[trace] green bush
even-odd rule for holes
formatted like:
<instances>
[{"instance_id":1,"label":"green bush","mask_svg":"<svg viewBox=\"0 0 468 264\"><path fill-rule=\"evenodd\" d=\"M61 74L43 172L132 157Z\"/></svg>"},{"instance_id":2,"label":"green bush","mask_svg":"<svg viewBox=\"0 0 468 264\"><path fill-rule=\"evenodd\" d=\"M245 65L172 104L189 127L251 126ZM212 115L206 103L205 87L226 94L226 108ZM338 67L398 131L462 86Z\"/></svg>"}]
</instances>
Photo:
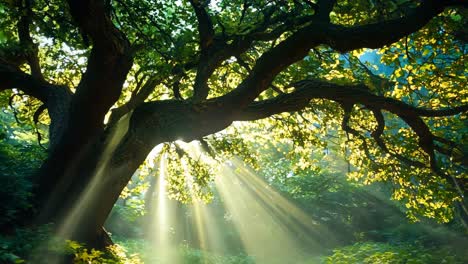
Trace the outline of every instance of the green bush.
<instances>
[{"instance_id":1,"label":"green bush","mask_svg":"<svg viewBox=\"0 0 468 264\"><path fill-rule=\"evenodd\" d=\"M454 255L449 248L425 248L417 244L402 244L394 245L386 243L356 243L356 244L333 250L333 254L324 259L324 263L328 264L353 263L373 264L377 263L384 264L429 264L433 263L436 264L443 263L450 264L465 263L462 257Z\"/></svg>"},{"instance_id":2,"label":"green bush","mask_svg":"<svg viewBox=\"0 0 468 264\"><path fill-rule=\"evenodd\" d=\"M66 240L66 251L73 253L73 264L99 264L103 263L112 264L141 264L143 263L140 259L136 254L128 255L125 249L117 244L107 247L105 251L98 250L94 249L87 249L84 245L74 241Z\"/></svg>"},{"instance_id":3,"label":"green bush","mask_svg":"<svg viewBox=\"0 0 468 264\"><path fill-rule=\"evenodd\" d=\"M30 255L32 251L40 247L50 239L50 232L51 226L45 225L33 229L31 228L18 228L14 230L11 235L0 235L0 263L23 263L25 258Z\"/></svg>"},{"instance_id":4,"label":"green bush","mask_svg":"<svg viewBox=\"0 0 468 264\"><path fill-rule=\"evenodd\" d=\"M32 185L30 177L34 171L40 166L40 162L44 158L45 154L43 150L36 146L30 145L21 145L17 142L14 144L8 144L4 141L0 141L0 202L0 228L7 228L11 230L11 228L22 213L32 209L31 192Z\"/></svg>"}]
</instances>

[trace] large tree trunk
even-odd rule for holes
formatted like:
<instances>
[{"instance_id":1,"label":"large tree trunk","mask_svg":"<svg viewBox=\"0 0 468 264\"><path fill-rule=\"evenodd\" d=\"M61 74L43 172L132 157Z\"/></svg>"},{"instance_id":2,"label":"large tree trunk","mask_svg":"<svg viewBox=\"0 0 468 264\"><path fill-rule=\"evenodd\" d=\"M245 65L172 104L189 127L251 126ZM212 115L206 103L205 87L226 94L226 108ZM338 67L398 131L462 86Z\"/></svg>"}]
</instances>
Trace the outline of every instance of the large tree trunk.
<instances>
[{"instance_id":1,"label":"large tree trunk","mask_svg":"<svg viewBox=\"0 0 468 264\"><path fill-rule=\"evenodd\" d=\"M223 129L232 122L225 119L230 115L224 111L220 111L218 105L213 103L206 103L202 106L180 101L165 101L156 103L147 103L137 108L104 132L91 143L84 145L75 159L66 166L59 164L55 167L48 161L53 169L53 173L57 173L57 168L63 170L57 182L50 191L42 206L40 217L41 222L55 222L58 233L68 238L84 242L93 247L102 247L106 245L106 237L103 233L102 227L120 194L131 178L133 174L143 162L153 147L161 143L182 139L186 141L190 141Z\"/></svg>"},{"instance_id":2,"label":"large tree trunk","mask_svg":"<svg viewBox=\"0 0 468 264\"><path fill-rule=\"evenodd\" d=\"M132 53L128 39L114 25L110 18L105 1L83 0L85 1L69 0L70 12L75 22L86 36L90 37L93 47L88 58L87 69L61 118L53 118L51 128L57 128L61 121L65 121L58 131L54 131L51 144L49 156L38 173L36 195L40 205L39 222L55 222L58 230L68 238L74 238L94 245L97 237L102 237L102 225L118 195L109 195L109 189L115 189L108 183L115 169L120 170L110 160L120 140L126 132L126 128L120 131L120 125L106 130L103 122L106 114L120 96L125 79L133 63ZM141 152L133 151L135 153L141 153L138 158L129 160L125 178L129 178L148 152L144 148Z\"/></svg>"},{"instance_id":3,"label":"large tree trunk","mask_svg":"<svg viewBox=\"0 0 468 264\"><path fill-rule=\"evenodd\" d=\"M129 118L125 118L112 128L104 132L92 142L83 145L73 160L65 164L59 163L53 159L46 160L41 173L51 173L56 182L43 181L38 189L42 202L38 220L40 223L55 222L58 234L67 238L85 242L88 246L101 248L109 243L108 239L103 232L102 227L120 193L130 179L133 173L143 161L151 149L149 146L135 148L127 147L124 152L133 154L131 158L123 158L120 162L116 162L114 156L121 156L115 152L127 132Z\"/></svg>"}]
</instances>

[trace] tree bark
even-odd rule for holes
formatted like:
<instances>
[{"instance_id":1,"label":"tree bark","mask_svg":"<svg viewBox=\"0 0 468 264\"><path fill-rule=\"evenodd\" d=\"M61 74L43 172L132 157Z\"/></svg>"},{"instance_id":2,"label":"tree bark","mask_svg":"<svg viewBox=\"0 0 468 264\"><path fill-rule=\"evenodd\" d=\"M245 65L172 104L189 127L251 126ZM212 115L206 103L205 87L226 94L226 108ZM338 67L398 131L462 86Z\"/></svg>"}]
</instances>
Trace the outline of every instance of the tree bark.
<instances>
[{"instance_id":1,"label":"tree bark","mask_svg":"<svg viewBox=\"0 0 468 264\"><path fill-rule=\"evenodd\" d=\"M67 166L64 175L55 186L47 200L40 215L41 222L55 221L59 235L72 239L84 242L93 247L102 247L106 245L102 227L120 194L134 173L143 162L153 147L161 143L173 141L180 139L190 141L222 130L232 122L228 117L234 117L221 110L216 103L194 104L175 100L155 103L147 103L137 108L125 116L111 128L109 128L80 154L80 159Z\"/></svg>"}]
</instances>

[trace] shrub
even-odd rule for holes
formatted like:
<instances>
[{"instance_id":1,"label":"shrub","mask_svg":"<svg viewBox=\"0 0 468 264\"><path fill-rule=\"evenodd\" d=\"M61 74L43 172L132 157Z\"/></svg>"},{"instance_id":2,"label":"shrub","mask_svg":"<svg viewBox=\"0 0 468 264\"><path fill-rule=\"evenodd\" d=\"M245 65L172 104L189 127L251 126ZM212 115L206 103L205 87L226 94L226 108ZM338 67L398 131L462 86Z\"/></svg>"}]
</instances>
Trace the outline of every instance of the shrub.
<instances>
[{"instance_id":1,"label":"shrub","mask_svg":"<svg viewBox=\"0 0 468 264\"><path fill-rule=\"evenodd\" d=\"M116 244L111 246L107 247L105 251L102 251L94 249L87 249L84 245L74 241L67 240L66 249L72 252L73 256L73 263L78 264L98 264L102 263L113 264L141 264L143 263L136 254L131 255L127 255L126 250L122 247Z\"/></svg>"},{"instance_id":2,"label":"shrub","mask_svg":"<svg viewBox=\"0 0 468 264\"><path fill-rule=\"evenodd\" d=\"M7 228L11 230L12 225L16 223L20 215L28 210L32 210L31 180L28 178L39 165L45 154L43 150L38 147L30 145L10 145L0 140L0 184L3 188L0 188L0 210L1 214L0 219L0 228Z\"/></svg>"},{"instance_id":3,"label":"shrub","mask_svg":"<svg viewBox=\"0 0 468 264\"><path fill-rule=\"evenodd\" d=\"M329 264L352 263L375 264L373 263L388 264L428 264L432 263L437 264L442 263L451 264L464 263L463 258L452 253L449 248L425 248L417 244L400 244L396 245L385 243L357 243L353 245L340 248L334 250L332 255L325 258L324 263Z\"/></svg>"}]
</instances>

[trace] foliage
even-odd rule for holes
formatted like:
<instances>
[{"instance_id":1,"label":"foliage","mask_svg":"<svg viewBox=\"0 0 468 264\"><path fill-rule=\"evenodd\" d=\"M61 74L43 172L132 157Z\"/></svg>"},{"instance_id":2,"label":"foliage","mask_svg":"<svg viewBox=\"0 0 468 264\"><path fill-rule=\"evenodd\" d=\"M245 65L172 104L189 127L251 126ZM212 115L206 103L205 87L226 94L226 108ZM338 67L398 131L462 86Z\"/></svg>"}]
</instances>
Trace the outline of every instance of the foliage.
<instances>
[{"instance_id":1,"label":"foliage","mask_svg":"<svg viewBox=\"0 0 468 264\"><path fill-rule=\"evenodd\" d=\"M353 245L333 250L333 254L325 258L324 263L330 264L347 263L396 263L419 263L423 264L430 263L451 263L449 264L463 263L467 256L457 256L452 253L449 248L425 248L417 244L399 244L395 245L383 243L369 243L357 243Z\"/></svg>"},{"instance_id":2,"label":"foliage","mask_svg":"<svg viewBox=\"0 0 468 264\"><path fill-rule=\"evenodd\" d=\"M126 251L122 247L118 245L114 245L107 247L105 251L102 251L94 249L87 249L84 245L74 241L66 240L66 247L74 256L73 263L80 264L98 264L102 263L117 264L142 264L141 260L135 255L127 256Z\"/></svg>"},{"instance_id":3,"label":"foliage","mask_svg":"<svg viewBox=\"0 0 468 264\"><path fill-rule=\"evenodd\" d=\"M129 222L133 222L140 217L146 214L146 210L145 205L143 200L136 197L131 198L123 201L123 204L116 204L115 207L116 213L120 214L125 220Z\"/></svg>"},{"instance_id":4,"label":"foliage","mask_svg":"<svg viewBox=\"0 0 468 264\"><path fill-rule=\"evenodd\" d=\"M0 160L2 160L0 167L0 182L2 185L0 192L0 198L2 202L0 206L0 211L2 212L2 216L0 219L0 226L3 226L7 224L11 224L21 212L30 208L32 204L30 200L31 196L31 182L26 179L26 175L31 174L31 168L24 167L21 163L28 160L24 159L21 159L21 156L14 156L18 154L15 149L11 148L11 146L2 144L0 147Z\"/></svg>"},{"instance_id":5,"label":"foliage","mask_svg":"<svg viewBox=\"0 0 468 264\"><path fill-rule=\"evenodd\" d=\"M265 124L258 122L254 125L248 125L244 127L253 138L246 137L249 147L249 152L256 157L260 168L255 171L262 176L284 196L288 198L310 215L335 231L341 243L350 243L369 240L398 242L431 241L436 241L447 244L459 244L453 236L458 232L465 233L463 226L457 227L457 220L451 221L451 225L437 225L432 221L426 219L419 224L410 224L404 218L405 213L414 215L418 212L401 203L387 200L396 192L393 182L371 182L355 181L347 172L354 169L347 159L347 152L340 140L338 132L331 133L319 139L323 147L311 147L303 149L293 141L286 139L273 142L266 136L262 134ZM442 216L436 216L435 220L440 221Z\"/></svg>"},{"instance_id":6,"label":"foliage","mask_svg":"<svg viewBox=\"0 0 468 264\"><path fill-rule=\"evenodd\" d=\"M0 219L0 228L8 226L10 228L15 225L15 220L23 213L32 210L31 191L32 185L32 181L31 177L35 169L37 169L45 156L44 150L39 147L36 143L30 141L31 137L31 133L26 129L20 127L14 133L0 131L0 133L5 133L5 138L0 139L0 183L2 187L0 190L0 198L2 202L0 205L0 212L2 212ZM8 125L8 121L15 122L8 119L6 114L0 113L0 130L3 126Z\"/></svg>"},{"instance_id":7,"label":"foliage","mask_svg":"<svg viewBox=\"0 0 468 264\"><path fill-rule=\"evenodd\" d=\"M50 234L51 226L46 225L44 226L40 226L36 228L17 228L12 230L13 233L9 235L0 235L0 263L24 263L26 258L36 249L46 242L50 240Z\"/></svg>"},{"instance_id":8,"label":"foliage","mask_svg":"<svg viewBox=\"0 0 468 264\"><path fill-rule=\"evenodd\" d=\"M369 185L349 180L345 177L348 166L339 145L328 141L325 149L308 150L309 159L302 162L312 161L309 166L299 166L297 161L302 156L295 154L293 144L286 140L280 143L272 142L266 137L257 136L262 132L257 133L257 127L243 127L237 126L237 130L247 129L252 138L244 137L246 144L246 151L256 157L256 162L258 166L256 173L259 177L263 177L270 186L300 208L323 226L333 231L334 239L320 241L325 248L331 248L352 243L366 241L374 241L392 243L413 243L417 241L428 247L447 246L462 245L467 241L462 238L457 229L447 225L437 225L433 222L427 221L411 224L405 218L405 207L396 202L388 201L392 191L391 185L375 183ZM210 228L221 231L216 233L230 249L230 254L243 251L241 238L235 232L235 224L230 218L217 191L213 189L213 198L210 203L210 216L217 223ZM179 237L175 234L173 238L188 244L194 249L200 246L194 239L195 235L184 233L183 237ZM188 222L192 217L189 203L185 206L178 205L182 210L178 211L177 216ZM146 246L143 241L128 240L119 243L134 249L129 251L134 252ZM187 150L199 143L195 142L189 144L178 143ZM125 235L122 229L114 229L116 235ZM296 238L311 236L315 235L304 232ZM262 217L256 219L253 215L252 221L262 221ZM194 257L200 255L195 251L190 254ZM173 223L173 227L177 229L177 224ZM311 260L313 264L319 261ZM133 227L132 223L125 224ZM125 210L124 206L118 210ZM307 248L307 241L303 244ZM214 177L223 177L221 174ZM266 229L268 224L264 222Z\"/></svg>"},{"instance_id":9,"label":"foliage","mask_svg":"<svg viewBox=\"0 0 468 264\"><path fill-rule=\"evenodd\" d=\"M194 151L189 149L185 150L178 146L172 146L167 149L167 162L166 162L168 177L166 178L167 190L167 194L170 199L180 201L185 203L199 201L210 201L212 198L212 193L209 185L214 175L212 167L207 163L201 160L201 156L190 152Z\"/></svg>"},{"instance_id":10,"label":"foliage","mask_svg":"<svg viewBox=\"0 0 468 264\"><path fill-rule=\"evenodd\" d=\"M51 231L52 225L46 225L35 228L17 228L13 234L6 236L0 236L0 263L48 263L56 258L62 259L71 256L73 263L80 264L87 264L92 263L99 264L103 263L124 264L138 264L142 263L136 255L128 255L124 249L117 244L108 247L102 251L88 248L83 244L69 240L65 241L62 239L53 235Z\"/></svg>"}]
</instances>

